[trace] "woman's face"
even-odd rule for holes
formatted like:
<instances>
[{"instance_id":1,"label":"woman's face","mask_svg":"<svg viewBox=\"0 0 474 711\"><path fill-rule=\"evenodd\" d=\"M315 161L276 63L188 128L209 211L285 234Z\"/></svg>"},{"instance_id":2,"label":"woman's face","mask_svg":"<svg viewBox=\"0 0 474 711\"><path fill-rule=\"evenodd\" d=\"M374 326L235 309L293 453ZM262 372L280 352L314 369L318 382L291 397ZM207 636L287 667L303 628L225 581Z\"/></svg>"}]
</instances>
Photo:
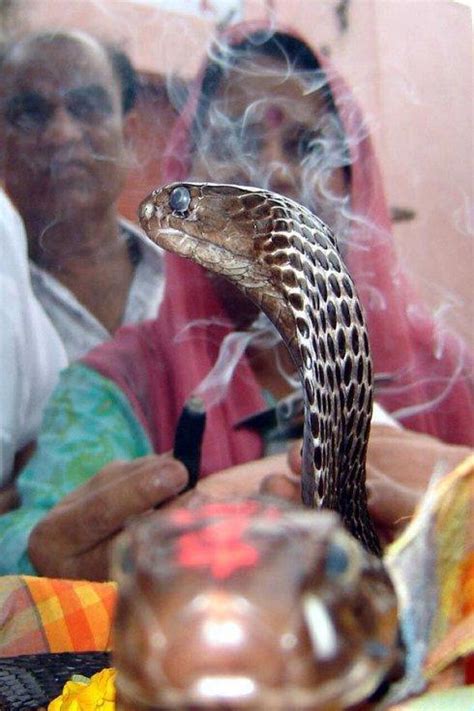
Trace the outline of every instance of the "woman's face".
<instances>
[{"instance_id":1,"label":"woman's face","mask_svg":"<svg viewBox=\"0 0 474 711\"><path fill-rule=\"evenodd\" d=\"M244 60L225 75L212 99L203 130L198 139L191 173L194 179L255 185L281 193L306 205L339 234L347 228L346 214L349 206L349 198L343 166L350 164L347 145L338 117L330 111L320 90L323 79L317 72L289 73L288 65L284 62L257 54L254 60Z\"/></svg>"}]
</instances>

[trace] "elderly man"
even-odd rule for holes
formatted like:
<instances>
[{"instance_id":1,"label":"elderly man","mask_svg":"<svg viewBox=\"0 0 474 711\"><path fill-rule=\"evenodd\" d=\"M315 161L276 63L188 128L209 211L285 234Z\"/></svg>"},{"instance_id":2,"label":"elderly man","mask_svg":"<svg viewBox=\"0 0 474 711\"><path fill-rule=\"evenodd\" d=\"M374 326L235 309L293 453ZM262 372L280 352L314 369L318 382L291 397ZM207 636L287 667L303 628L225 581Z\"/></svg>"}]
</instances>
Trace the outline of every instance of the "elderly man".
<instances>
[{"instance_id":1,"label":"elderly man","mask_svg":"<svg viewBox=\"0 0 474 711\"><path fill-rule=\"evenodd\" d=\"M139 231L118 216L116 202L125 182L129 154L127 143L134 117L132 112L137 89L137 78L128 58L121 52L105 46L82 32L32 35L12 45L4 54L0 75L0 116L4 163L3 172L6 190L20 212L26 227L33 289L63 340L69 359L74 360L112 335L121 324L141 321L156 314L162 292L161 255L143 239Z\"/></svg>"}]
</instances>

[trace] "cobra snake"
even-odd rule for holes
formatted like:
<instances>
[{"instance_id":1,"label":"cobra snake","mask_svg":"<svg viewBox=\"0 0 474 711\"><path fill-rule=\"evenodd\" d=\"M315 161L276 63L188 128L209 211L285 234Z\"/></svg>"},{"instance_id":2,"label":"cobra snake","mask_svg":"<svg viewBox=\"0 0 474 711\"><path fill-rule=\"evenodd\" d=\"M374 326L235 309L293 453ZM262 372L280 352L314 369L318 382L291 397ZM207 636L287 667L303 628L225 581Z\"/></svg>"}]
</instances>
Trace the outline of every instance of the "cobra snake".
<instances>
[{"instance_id":1,"label":"cobra snake","mask_svg":"<svg viewBox=\"0 0 474 711\"><path fill-rule=\"evenodd\" d=\"M233 185L187 182L171 184L154 191L141 204L139 214L142 227L151 240L165 249L195 261L204 268L229 279L267 315L280 333L296 365L303 387L305 402L305 417L302 456L302 501L307 506L331 509L339 513L346 528L371 552L380 556L381 548L368 511L365 481L366 457L373 401L372 367L366 323L354 284L341 257L335 236L319 218L297 202L270 191Z\"/></svg>"},{"instance_id":2,"label":"cobra snake","mask_svg":"<svg viewBox=\"0 0 474 711\"><path fill-rule=\"evenodd\" d=\"M135 520L117 542L113 558L113 577L118 583L119 594L115 617L113 662L117 670L117 711L156 709L270 709L274 711L339 711L370 697L369 708L386 694L387 686L401 676L403 662L398 637L397 601L393 585L381 560L363 550L354 537L344 530L337 515L329 511L314 512L281 500L258 497L206 499L201 494L190 503Z\"/></svg>"}]
</instances>

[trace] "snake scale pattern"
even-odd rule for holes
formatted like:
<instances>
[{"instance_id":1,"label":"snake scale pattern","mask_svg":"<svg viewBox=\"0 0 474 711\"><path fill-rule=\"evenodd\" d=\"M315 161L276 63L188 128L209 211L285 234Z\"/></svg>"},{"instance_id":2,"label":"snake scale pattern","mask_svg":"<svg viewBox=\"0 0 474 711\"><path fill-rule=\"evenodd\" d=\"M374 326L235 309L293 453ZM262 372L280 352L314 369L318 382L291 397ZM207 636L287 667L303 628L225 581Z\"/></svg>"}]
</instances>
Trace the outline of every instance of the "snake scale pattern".
<instances>
[{"instance_id":1,"label":"snake scale pattern","mask_svg":"<svg viewBox=\"0 0 474 711\"><path fill-rule=\"evenodd\" d=\"M327 226L312 213L296 202L275 193L250 187L187 182L174 183L154 191L141 203L139 215L142 226L150 239L163 248L193 260L205 268L232 281L265 312L282 336L296 365L304 388L305 414L302 461L302 497L304 505L332 509L339 513L347 529L372 553L380 555L380 545L368 512L365 479L366 457L373 401L372 368L368 337L363 312L352 280L342 260L335 237Z\"/></svg>"}]
</instances>

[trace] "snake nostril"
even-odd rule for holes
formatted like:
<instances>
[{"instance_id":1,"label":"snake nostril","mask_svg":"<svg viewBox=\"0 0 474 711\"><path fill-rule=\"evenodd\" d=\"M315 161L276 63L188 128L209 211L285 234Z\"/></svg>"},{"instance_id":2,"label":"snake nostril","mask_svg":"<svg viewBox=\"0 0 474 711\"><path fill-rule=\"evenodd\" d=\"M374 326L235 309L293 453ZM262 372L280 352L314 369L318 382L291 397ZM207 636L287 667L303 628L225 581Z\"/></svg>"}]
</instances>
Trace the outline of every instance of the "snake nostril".
<instances>
[{"instance_id":1,"label":"snake nostril","mask_svg":"<svg viewBox=\"0 0 474 711\"><path fill-rule=\"evenodd\" d=\"M151 202L150 201L145 203L141 206L140 213L140 217L142 220L149 221L154 214L155 212L155 205Z\"/></svg>"}]
</instances>

